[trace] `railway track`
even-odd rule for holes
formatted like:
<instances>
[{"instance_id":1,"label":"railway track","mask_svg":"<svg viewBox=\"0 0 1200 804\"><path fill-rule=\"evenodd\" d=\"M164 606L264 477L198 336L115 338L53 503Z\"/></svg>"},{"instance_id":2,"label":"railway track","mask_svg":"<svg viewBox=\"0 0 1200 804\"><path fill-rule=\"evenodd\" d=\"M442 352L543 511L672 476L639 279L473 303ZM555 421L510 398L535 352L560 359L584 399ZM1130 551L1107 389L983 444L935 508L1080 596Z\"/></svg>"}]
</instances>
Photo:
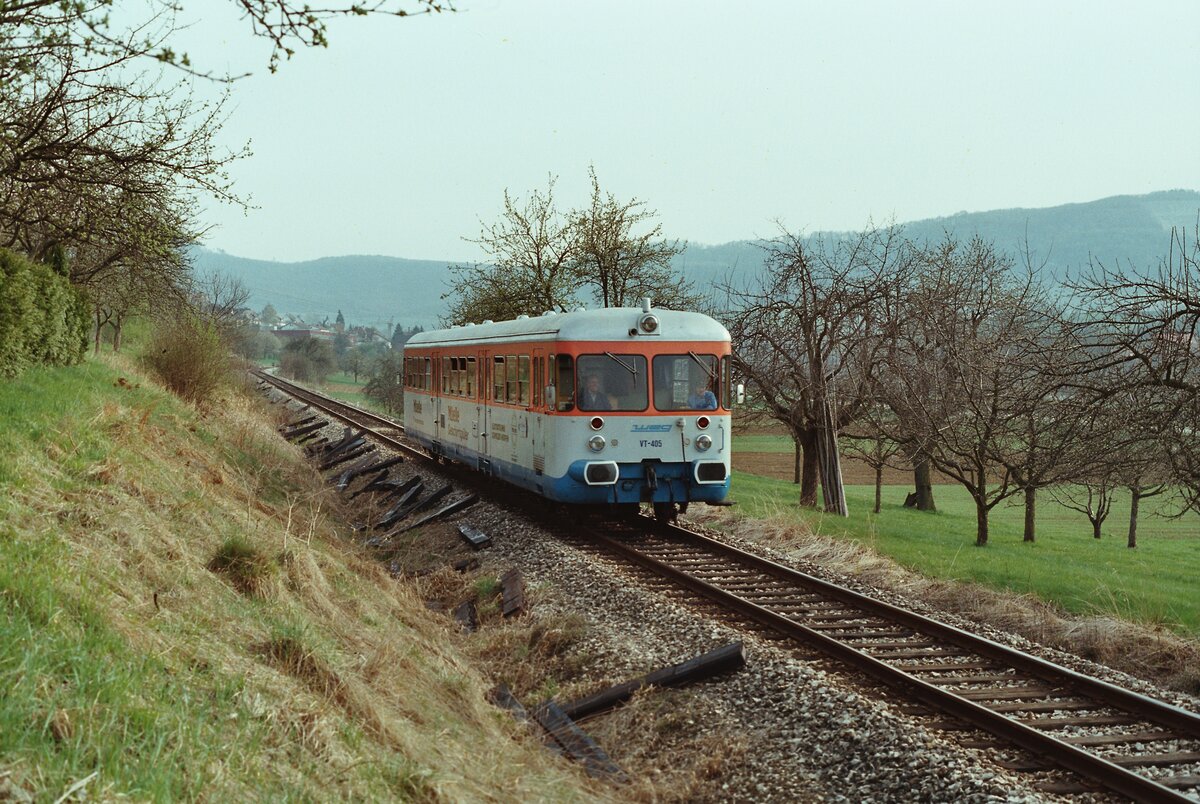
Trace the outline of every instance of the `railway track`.
<instances>
[{"instance_id":1,"label":"railway track","mask_svg":"<svg viewBox=\"0 0 1200 804\"><path fill-rule=\"evenodd\" d=\"M647 522L588 527L585 540L713 603L743 620L819 651L883 683L907 699L950 717L957 728L977 729L993 736L997 743L974 743L973 747L1016 746L1032 754L1032 759L1005 765L1016 771L1037 771L1060 767L1078 775L1083 784L1049 786L1046 790L1066 793L1105 790L1142 802L1200 802L1200 715L1079 673L952 626L869 597L676 526ZM424 455L398 439L402 425L259 372L259 377L348 424L370 430L391 447ZM621 539L608 535L618 529Z\"/></svg>"}]
</instances>

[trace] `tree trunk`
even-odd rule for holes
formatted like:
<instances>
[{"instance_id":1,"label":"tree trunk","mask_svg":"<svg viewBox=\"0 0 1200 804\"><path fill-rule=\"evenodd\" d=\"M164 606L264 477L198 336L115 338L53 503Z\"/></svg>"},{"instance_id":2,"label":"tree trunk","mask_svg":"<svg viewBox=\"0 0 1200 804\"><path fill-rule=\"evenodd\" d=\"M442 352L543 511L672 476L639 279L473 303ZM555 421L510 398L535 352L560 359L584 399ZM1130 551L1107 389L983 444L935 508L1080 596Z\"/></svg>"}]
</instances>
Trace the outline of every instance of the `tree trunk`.
<instances>
[{"instance_id":1,"label":"tree trunk","mask_svg":"<svg viewBox=\"0 0 1200 804\"><path fill-rule=\"evenodd\" d=\"M915 506L918 510L927 511L936 511L931 482L931 466L928 458L923 456L914 461L914 474L915 490L917 497Z\"/></svg>"},{"instance_id":2,"label":"tree trunk","mask_svg":"<svg viewBox=\"0 0 1200 804\"><path fill-rule=\"evenodd\" d=\"M798 485L801 481L802 463L802 456L803 450L801 441L799 437L793 435L794 447L794 472L793 483Z\"/></svg>"},{"instance_id":3,"label":"tree trunk","mask_svg":"<svg viewBox=\"0 0 1200 804\"><path fill-rule=\"evenodd\" d=\"M882 465L877 465L875 468L875 496L874 513L879 514L881 511L881 493L883 469Z\"/></svg>"},{"instance_id":4,"label":"tree trunk","mask_svg":"<svg viewBox=\"0 0 1200 804\"><path fill-rule=\"evenodd\" d=\"M114 334L113 337L113 352L119 352L121 346L122 328L123 324L122 320L119 316L113 325Z\"/></svg>"},{"instance_id":5,"label":"tree trunk","mask_svg":"<svg viewBox=\"0 0 1200 804\"><path fill-rule=\"evenodd\" d=\"M817 492L819 469L819 459L816 441L815 432L811 431L802 437L802 462L800 500L801 506L816 507L817 503Z\"/></svg>"},{"instance_id":6,"label":"tree trunk","mask_svg":"<svg viewBox=\"0 0 1200 804\"><path fill-rule=\"evenodd\" d=\"M1101 539L1101 532L1102 520L1096 519L1092 519L1093 532L1093 536L1096 540Z\"/></svg>"},{"instance_id":7,"label":"tree trunk","mask_svg":"<svg viewBox=\"0 0 1200 804\"><path fill-rule=\"evenodd\" d=\"M977 533L976 546L981 547L986 546L988 542L989 512L985 500L982 496L977 496L975 500L977 511Z\"/></svg>"},{"instance_id":8,"label":"tree trunk","mask_svg":"<svg viewBox=\"0 0 1200 804\"><path fill-rule=\"evenodd\" d=\"M1140 487L1131 487L1131 501L1129 525L1127 543L1127 548L1136 548L1137 544L1137 520L1141 496L1140 491Z\"/></svg>"},{"instance_id":9,"label":"tree trunk","mask_svg":"<svg viewBox=\"0 0 1200 804\"><path fill-rule=\"evenodd\" d=\"M101 347L101 338L102 324L99 311L97 310L94 317L95 319L95 323L93 336L94 346L94 355L99 355Z\"/></svg>"},{"instance_id":10,"label":"tree trunk","mask_svg":"<svg viewBox=\"0 0 1200 804\"><path fill-rule=\"evenodd\" d=\"M1037 490L1035 486L1027 486L1025 489L1025 510L1023 542L1035 542L1035 537L1036 494Z\"/></svg>"}]
</instances>

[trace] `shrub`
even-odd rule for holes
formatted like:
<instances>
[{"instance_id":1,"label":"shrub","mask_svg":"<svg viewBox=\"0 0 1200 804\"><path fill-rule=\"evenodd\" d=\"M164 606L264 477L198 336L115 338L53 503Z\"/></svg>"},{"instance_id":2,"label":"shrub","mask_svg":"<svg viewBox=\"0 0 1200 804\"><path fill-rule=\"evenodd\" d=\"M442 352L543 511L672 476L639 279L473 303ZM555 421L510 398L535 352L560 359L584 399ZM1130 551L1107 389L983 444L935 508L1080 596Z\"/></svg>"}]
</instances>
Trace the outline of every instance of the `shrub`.
<instances>
[{"instance_id":1,"label":"shrub","mask_svg":"<svg viewBox=\"0 0 1200 804\"><path fill-rule=\"evenodd\" d=\"M305 337L289 341L284 347L280 357L280 367L282 372L293 379L304 382L321 382L336 369L336 357L332 344L327 341Z\"/></svg>"},{"instance_id":2,"label":"shrub","mask_svg":"<svg viewBox=\"0 0 1200 804\"><path fill-rule=\"evenodd\" d=\"M231 358L216 326L187 311L179 320L171 322L161 321L156 325L142 359L160 378L169 389L184 399L200 404L210 401L227 382L231 371Z\"/></svg>"},{"instance_id":3,"label":"shrub","mask_svg":"<svg viewBox=\"0 0 1200 804\"><path fill-rule=\"evenodd\" d=\"M68 278L48 266L30 261L10 251L0 249L0 376L15 376L30 366L38 364L65 365L78 362L85 353L90 322L90 310L86 297L71 285Z\"/></svg>"}]
</instances>

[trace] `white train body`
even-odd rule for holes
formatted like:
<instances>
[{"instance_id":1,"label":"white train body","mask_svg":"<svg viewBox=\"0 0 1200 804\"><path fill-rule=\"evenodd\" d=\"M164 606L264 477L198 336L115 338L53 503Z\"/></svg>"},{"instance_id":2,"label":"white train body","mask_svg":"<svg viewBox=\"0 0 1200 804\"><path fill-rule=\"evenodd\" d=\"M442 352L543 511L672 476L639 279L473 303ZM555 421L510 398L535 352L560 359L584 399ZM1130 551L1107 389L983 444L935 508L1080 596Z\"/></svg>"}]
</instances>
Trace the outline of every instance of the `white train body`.
<instances>
[{"instance_id":1,"label":"white train body","mask_svg":"<svg viewBox=\"0 0 1200 804\"><path fill-rule=\"evenodd\" d=\"M560 502L598 504L721 502L730 485L730 338L723 325L699 313L649 309L613 308L557 314L419 333L405 345L405 433L431 451Z\"/></svg>"}]
</instances>

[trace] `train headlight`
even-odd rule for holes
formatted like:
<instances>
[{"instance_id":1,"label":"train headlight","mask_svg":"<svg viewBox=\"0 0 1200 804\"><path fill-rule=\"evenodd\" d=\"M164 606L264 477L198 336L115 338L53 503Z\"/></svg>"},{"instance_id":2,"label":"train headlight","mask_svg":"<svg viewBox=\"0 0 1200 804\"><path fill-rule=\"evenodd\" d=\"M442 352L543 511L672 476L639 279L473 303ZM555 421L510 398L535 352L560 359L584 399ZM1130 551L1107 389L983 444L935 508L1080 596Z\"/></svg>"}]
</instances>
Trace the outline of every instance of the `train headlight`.
<instances>
[{"instance_id":1,"label":"train headlight","mask_svg":"<svg viewBox=\"0 0 1200 804\"><path fill-rule=\"evenodd\" d=\"M656 316L652 314L647 314L642 316L639 323L642 330L647 333L652 333L656 332L659 326L659 322Z\"/></svg>"},{"instance_id":2,"label":"train headlight","mask_svg":"<svg viewBox=\"0 0 1200 804\"><path fill-rule=\"evenodd\" d=\"M604 437L598 434L591 437L588 441L588 445L591 450L595 452L601 452L605 447L606 442Z\"/></svg>"},{"instance_id":3,"label":"train headlight","mask_svg":"<svg viewBox=\"0 0 1200 804\"><path fill-rule=\"evenodd\" d=\"M700 435L695 438L695 445L698 450L702 451L706 451L711 448L713 442L711 437L705 433Z\"/></svg>"}]
</instances>

